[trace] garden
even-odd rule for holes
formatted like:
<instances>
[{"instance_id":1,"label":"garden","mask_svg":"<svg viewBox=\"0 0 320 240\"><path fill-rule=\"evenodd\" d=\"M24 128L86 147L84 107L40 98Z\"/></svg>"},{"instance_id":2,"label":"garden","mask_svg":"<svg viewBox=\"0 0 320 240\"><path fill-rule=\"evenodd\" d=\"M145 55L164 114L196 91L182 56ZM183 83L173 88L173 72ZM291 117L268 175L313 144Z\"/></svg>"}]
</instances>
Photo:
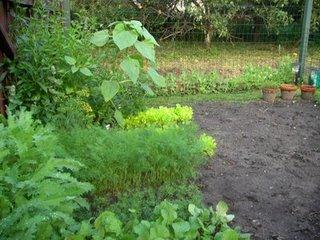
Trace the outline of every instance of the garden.
<instances>
[{"instance_id":1,"label":"garden","mask_svg":"<svg viewBox=\"0 0 320 240\"><path fill-rule=\"evenodd\" d=\"M320 42L316 40L320 33L319 2L314 0L314 12L310 18L311 32L303 76L298 60L299 50L295 44L280 38L285 36L294 42L297 37L298 14L303 15L303 1L275 1L275 6L266 6L260 1L253 1L254 7L241 2L228 4L223 1L189 1L145 1L112 1L100 2L76 0L64 1L39 1L34 4L31 14L26 16L24 6L15 5L10 34L16 45L15 59L4 58L1 63L0 90L6 98L6 112L0 118L0 239L56 239L79 240L94 239L145 240L176 239L237 240L260 239L320 239L319 169L320 151L320 93ZM258 24L261 38L266 36L273 41L250 42L242 36L246 42L233 43L235 27L231 23L240 19L249 23ZM291 30L292 35L278 33ZM182 21L181 11L188 22ZM262 24L257 16L265 20ZM273 22L276 15L279 22Z\"/></svg>"}]
</instances>

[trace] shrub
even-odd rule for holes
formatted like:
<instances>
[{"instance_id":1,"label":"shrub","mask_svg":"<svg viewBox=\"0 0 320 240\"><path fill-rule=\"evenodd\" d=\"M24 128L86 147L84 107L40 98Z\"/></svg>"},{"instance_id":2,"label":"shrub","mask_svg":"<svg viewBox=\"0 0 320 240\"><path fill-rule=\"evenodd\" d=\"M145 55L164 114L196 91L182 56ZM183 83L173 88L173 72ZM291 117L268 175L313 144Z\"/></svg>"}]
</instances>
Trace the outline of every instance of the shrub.
<instances>
[{"instance_id":1,"label":"shrub","mask_svg":"<svg viewBox=\"0 0 320 240\"><path fill-rule=\"evenodd\" d=\"M116 192L127 190L134 188L153 186L159 186L164 183L187 179L196 175L196 170L204 161L204 152L203 145L196 136L197 128L191 124L180 127L175 126L164 128L140 128L123 131L107 130L96 127L89 129L76 129L68 133L62 132L59 137L65 152L71 157L76 159L87 167L78 173L79 179L91 182L96 186L99 191Z\"/></svg>"},{"instance_id":2,"label":"shrub","mask_svg":"<svg viewBox=\"0 0 320 240\"><path fill-rule=\"evenodd\" d=\"M2 238L9 239L49 239L53 238L58 239L66 236L73 232L78 224L73 217L73 211L83 207L87 209L88 205L81 195L93 189L90 184L77 181L72 175L82 167L82 164L57 153L57 139L50 129L43 127L33 120L30 112L22 112L17 116L9 115L7 128L0 124L0 234Z\"/></svg>"},{"instance_id":3,"label":"shrub","mask_svg":"<svg viewBox=\"0 0 320 240\"><path fill-rule=\"evenodd\" d=\"M150 108L143 112L141 112L136 115L128 117L125 121L125 127L128 129L134 128L151 126L162 127L170 125L182 124L189 123L192 119L193 115L193 111L191 107L176 105L176 107L168 108L169 107Z\"/></svg>"},{"instance_id":4,"label":"shrub","mask_svg":"<svg viewBox=\"0 0 320 240\"><path fill-rule=\"evenodd\" d=\"M141 98L146 94L154 94L148 84L151 80L157 86L165 86L165 79L157 73L156 68L155 47L157 43L151 34L137 21L129 21L117 22L108 29L93 33L90 21L73 21L70 28L63 28L63 20L58 11L53 15L48 16L48 11L36 7L36 15L27 20L18 17L17 26L17 59L10 63L10 72L15 77L10 90L11 109L17 110L22 106L32 110L36 117L42 121L47 123L58 114L58 122L64 125L72 124L86 125L94 120L104 124L116 122L123 126L122 117L140 110ZM88 94L81 94L84 89ZM81 116L86 117L84 122Z\"/></svg>"},{"instance_id":5,"label":"shrub","mask_svg":"<svg viewBox=\"0 0 320 240\"><path fill-rule=\"evenodd\" d=\"M241 233L238 228L232 229L228 224L235 216L227 214L228 210L227 204L221 201L217 205L215 211L211 208L207 209L198 208L193 204L189 204L188 208L189 216L182 218L178 209L178 205L164 201L155 207L152 218L148 220L140 220L134 216L135 211L131 209L133 216L131 221L124 223L112 212L108 211L103 212L95 221L93 228L87 223L83 223L83 229L87 229L87 231L82 231L68 239L84 239L91 236L95 239L172 239L176 240L181 239L187 239L191 240L202 239L210 239L214 240L223 239L232 239L245 240L250 239L250 235Z\"/></svg>"},{"instance_id":6,"label":"shrub","mask_svg":"<svg viewBox=\"0 0 320 240\"><path fill-rule=\"evenodd\" d=\"M81 101L88 102L88 96L78 95L78 92L85 88L89 88L88 80L95 66L91 53L92 49L86 40L90 35L90 30L84 35L79 24L67 29L62 28L62 21L58 16L53 16L49 18L45 15L39 18L37 17L32 18L28 21L20 20L17 34L17 57L15 61L10 64L10 71L15 77L11 91L10 99L12 108L19 109L22 105L32 110L35 116L45 122L48 122L58 109L60 104L71 98L80 98ZM68 64L71 60L76 62L79 67L82 71L73 72ZM76 56L76 59L71 58L70 56Z\"/></svg>"}]
</instances>

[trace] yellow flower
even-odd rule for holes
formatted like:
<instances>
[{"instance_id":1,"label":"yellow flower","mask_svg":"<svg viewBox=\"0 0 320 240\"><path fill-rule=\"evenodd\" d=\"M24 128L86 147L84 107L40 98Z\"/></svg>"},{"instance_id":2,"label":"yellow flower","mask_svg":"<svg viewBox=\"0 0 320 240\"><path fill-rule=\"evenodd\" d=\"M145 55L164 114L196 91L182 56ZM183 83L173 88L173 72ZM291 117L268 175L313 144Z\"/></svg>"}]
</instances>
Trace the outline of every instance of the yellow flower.
<instances>
[{"instance_id":1,"label":"yellow flower","mask_svg":"<svg viewBox=\"0 0 320 240\"><path fill-rule=\"evenodd\" d=\"M93 110L91 106L89 106L91 105L85 102L84 101L81 105L82 108L86 113L90 113L94 111Z\"/></svg>"}]
</instances>

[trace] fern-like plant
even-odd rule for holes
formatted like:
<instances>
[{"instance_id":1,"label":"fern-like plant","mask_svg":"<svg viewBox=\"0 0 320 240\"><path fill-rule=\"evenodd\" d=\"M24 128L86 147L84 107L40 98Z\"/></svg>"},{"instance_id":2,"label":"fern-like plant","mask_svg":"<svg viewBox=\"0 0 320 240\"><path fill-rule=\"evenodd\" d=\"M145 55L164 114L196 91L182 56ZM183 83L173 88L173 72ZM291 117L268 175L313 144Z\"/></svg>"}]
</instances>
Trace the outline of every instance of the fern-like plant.
<instances>
[{"instance_id":1,"label":"fern-like plant","mask_svg":"<svg viewBox=\"0 0 320 240\"><path fill-rule=\"evenodd\" d=\"M73 172L78 170L82 165L78 162L71 159L67 159L57 154L57 144L56 139L53 133L49 128L41 126L38 122L33 121L31 112L22 112L17 116L10 115L8 119L8 126L0 125L0 235L0 239L58 239L63 238L76 230L77 224L73 217L74 210L83 207L88 207L86 201L80 196L91 190L92 186L87 183L82 183L72 176Z\"/></svg>"}]
</instances>

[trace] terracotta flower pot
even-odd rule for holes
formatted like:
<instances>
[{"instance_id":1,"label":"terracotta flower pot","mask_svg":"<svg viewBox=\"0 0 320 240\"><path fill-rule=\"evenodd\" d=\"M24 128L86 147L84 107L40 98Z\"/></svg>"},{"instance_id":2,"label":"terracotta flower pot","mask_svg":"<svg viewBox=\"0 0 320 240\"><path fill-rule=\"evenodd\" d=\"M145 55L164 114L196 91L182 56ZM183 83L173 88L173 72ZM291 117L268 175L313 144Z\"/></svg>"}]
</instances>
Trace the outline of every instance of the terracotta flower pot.
<instances>
[{"instance_id":1,"label":"terracotta flower pot","mask_svg":"<svg viewBox=\"0 0 320 240\"><path fill-rule=\"evenodd\" d=\"M289 101L293 100L294 97L296 93L297 88L298 87L293 84L281 84L280 88L281 90L281 98L284 100L289 100Z\"/></svg>"},{"instance_id":2,"label":"terracotta flower pot","mask_svg":"<svg viewBox=\"0 0 320 240\"><path fill-rule=\"evenodd\" d=\"M263 100L269 103L274 103L276 97L277 91L277 89L273 88L263 88L262 90Z\"/></svg>"},{"instance_id":3,"label":"terracotta flower pot","mask_svg":"<svg viewBox=\"0 0 320 240\"><path fill-rule=\"evenodd\" d=\"M309 85L303 85L305 84L301 85L300 90L301 88L301 98L305 100L312 100L314 99L314 95L316 90L316 87Z\"/></svg>"}]
</instances>

